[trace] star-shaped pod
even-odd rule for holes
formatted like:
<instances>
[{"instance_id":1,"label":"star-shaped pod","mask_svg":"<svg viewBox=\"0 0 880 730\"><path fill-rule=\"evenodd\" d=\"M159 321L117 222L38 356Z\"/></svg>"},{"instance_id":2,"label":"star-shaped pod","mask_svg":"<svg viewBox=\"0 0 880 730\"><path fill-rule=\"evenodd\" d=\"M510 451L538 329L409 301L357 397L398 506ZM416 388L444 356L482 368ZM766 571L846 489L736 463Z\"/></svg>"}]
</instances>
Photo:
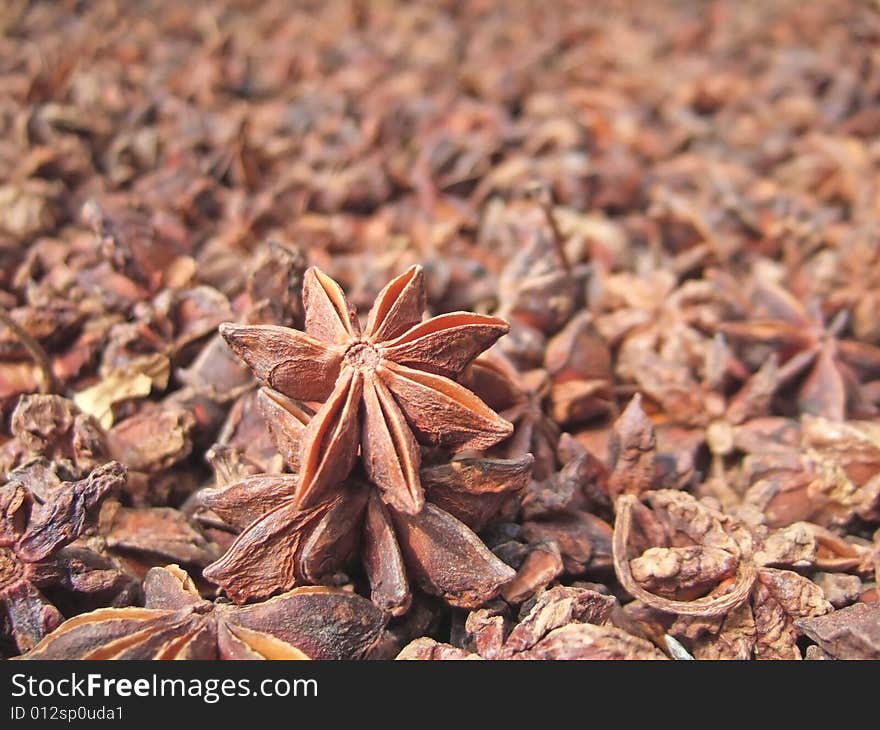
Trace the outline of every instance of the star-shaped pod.
<instances>
[{"instance_id":1,"label":"star-shaped pod","mask_svg":"<svg viewBox=\"0 0 880 730\"><path fill-rule=\"evenodd\" d=\"M513 427L470 391L453 381L475 357L508 331L508 325L499 318L464 312L446 313L422 322L425 294L422 268L416 265L390 283L380 292L362 331L355 312L337 283L315 267L308 270L304 282L305 332L272 325L221 325L221 334L264 384L297 401L322 403L301 439L299 483L294 498L297 509L310 509L325 500L329 491L349 475L360 452L368 477L382 492L382 502L404 514L417 515L425 505L419 471L421 457L419 444L464 449L485 449L510 436Z\"/></svg>"},{"instance_id":2,"label":"star-shaped pod","mask_svg":"<svg viewBox=\"0 0 880 730\"><path fill-rule=\"evenodd\" d=\"M207 512L200 519L239 534L225 555L204 571L205 577L221 585L232 600L239 602L262 598L303 583L313 583L345 565L358 550L371 586L372 601L396 616L408 610L411 579L427 592L441 596L452 605L473 608L494 597L514 572L489 551L475 532L492 520L505 502L523 489L528 481L533 459L528 454L516 459L467 458L432 466L421 466L420 477L427 499L421 512L413 516L384 503L379 489L353 476L336 485L334 494L314 506L300 508L295 498L299 478L292 474L257 474L201 491L198 502ZM258 395L276 445L289 459L307 427L308 414L282 395L263 388Z\"/></svg>"},{"instance_id":3,"label":"star-shaped pod","mask_svg":"<svg viewBox=\"0 0 880 730\"><path fill-rule=\"evenodd\" d=\"M344 591L320 587L299 588L259 604L240 606L202 599L189 576L176 565L150 569L144 583L145 607L99 609L66 621L23 658L28 659L310 659L361 659L379 639L386 623L383 612L364 598Z\"/></svg>"}]
</instances>

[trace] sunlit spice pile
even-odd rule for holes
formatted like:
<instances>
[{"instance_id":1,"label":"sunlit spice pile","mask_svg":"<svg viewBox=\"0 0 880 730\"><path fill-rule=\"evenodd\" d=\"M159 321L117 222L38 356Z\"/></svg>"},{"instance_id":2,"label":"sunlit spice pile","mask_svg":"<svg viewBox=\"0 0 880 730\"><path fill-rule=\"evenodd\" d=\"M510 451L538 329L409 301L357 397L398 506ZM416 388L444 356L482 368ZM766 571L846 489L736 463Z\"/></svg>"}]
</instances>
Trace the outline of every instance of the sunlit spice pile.
<instances>
[{"instance_id":1,"label":"sunlit spice pile","mask_svg":"<svg viewBox=\"0 0 880 730\"><path fill-rule=\"evenodd\" d=\"M880 8L871 2L314 2L228 0L211 4L15 1L0 8L0 591L0 655L38 658L781 659L880 659Z\"/></svg>"}]
</instances>

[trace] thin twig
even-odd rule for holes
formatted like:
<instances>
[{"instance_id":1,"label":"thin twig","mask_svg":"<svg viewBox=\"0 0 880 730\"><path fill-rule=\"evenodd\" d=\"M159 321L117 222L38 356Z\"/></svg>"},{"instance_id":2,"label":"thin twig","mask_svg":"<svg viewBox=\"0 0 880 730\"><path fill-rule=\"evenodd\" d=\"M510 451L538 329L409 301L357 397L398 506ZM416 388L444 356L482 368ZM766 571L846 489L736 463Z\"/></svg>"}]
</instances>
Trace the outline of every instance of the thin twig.
<instances>
[{"instance_id":1,"label":"thin twig","mask_svg":"<svg viewBox=\"0 0 880 730\"><path fill-rule=\"evenodd\" d=\"M567 274L571 274L572 268L564 248L564 237L558 224L553 208L553 202L551 193L549 189L545 184L539 183L534 183L527 192L536 201L543 211L546 220L551 229L555 249L562 265Z\"/></svg>"},{"instance_id":2,"label":"thin twig","mask_svg":"<svg viewBox=\"0 0 880 730\"><path fill-rule=\"evenodd\" d=\"M553 208L552 202L547 195L547 198L541 200L541 206L553 233L554 243L558 256L566 273L570 275L572 271L572 268L564 247L564 238L558 224Z\"/></svg>"},{"instance_id":3,"label":"thin twig","mask_svg":"<svg viewBox=\"0 0 880 730\"><path fill-rule=\"evenodd\" d=\"M34 339L16 322L12 318L9 313L4 307L0 306L0 323L9 329L19 340L28 352L40 370L41 376L40 392L46 394L56 392L56 383L47 354L40 344Z\"/></svg>"}]
</instances>

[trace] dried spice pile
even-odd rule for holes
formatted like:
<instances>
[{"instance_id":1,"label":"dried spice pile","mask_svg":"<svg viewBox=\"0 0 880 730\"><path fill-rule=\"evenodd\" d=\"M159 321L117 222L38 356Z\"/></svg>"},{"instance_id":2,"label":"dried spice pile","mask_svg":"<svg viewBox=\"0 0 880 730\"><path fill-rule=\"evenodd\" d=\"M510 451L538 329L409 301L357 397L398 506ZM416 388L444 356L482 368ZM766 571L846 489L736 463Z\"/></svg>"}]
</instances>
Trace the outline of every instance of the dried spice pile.
<instances>
[{"instance_id":1,"label":"dried spice pile","mask_svg":"<svg viewBox=\"0 0 880 730\"><path fill-rule=\"evenodd\" d=\"M31 2L20 0L0 8L0 468L0 656L44 658L779 659L880 658L880 13L870 2L369 2Z\"/></svg>"}]
</instances>

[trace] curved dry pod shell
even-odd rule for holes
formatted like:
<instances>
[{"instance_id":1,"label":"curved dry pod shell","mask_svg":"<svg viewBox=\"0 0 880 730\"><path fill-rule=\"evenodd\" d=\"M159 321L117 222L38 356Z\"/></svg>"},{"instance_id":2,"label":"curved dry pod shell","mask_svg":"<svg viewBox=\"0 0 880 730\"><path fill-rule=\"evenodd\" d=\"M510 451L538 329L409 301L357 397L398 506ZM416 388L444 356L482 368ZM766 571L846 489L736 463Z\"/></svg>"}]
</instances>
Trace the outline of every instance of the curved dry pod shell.
<instances>
[{"instance_id":1,"label":"curved dry pod shell","mask_svg":"<svg viewBox=\"0 0 880 730\"><path fill-rule=\"evenodd\" d=\"M427 303L424 281L424 272L421 266L416 265L410 267L406 272L389 282L378 294L368 316L365 335L372 342L386 342L409 330L420 322Z\"/></svg>"},{"instance_id":2,"label":"curved dry pod shell","mask_svg":"<svg viewBox=\"0 0 880 730\"><path fill-rule=\"evenodd\" d=\"M473 530L478 531L487 525L489 521L497 516L500 508L510 497L526 487L531 476L531 470L534 459L530 453L515 459L470 458L454 460L448 463L424 468L421 473L422 483L431 502L460 520Z\"/></svg>"},{"instance_id":3,"label":"curved dry pod shell","mask_svg":"<svg viewBox=\"0 0 880 730\"><path fill-rule=\"evenodd\" d=\"M330 508L333 501L323 503L315 508L301 511L293 501L287 500L252 523L240 534L221 558L210 565L202 572L205 577L221 586L233 601L240 603L256 598L263 598L294 587L300 578L297 562L297 557L309 532Z\"/></svg>"},{"instance_id":4,"label":"curved dry pod shell","mask_svg":"<svg viewBox=\"0 0 880 730\"><path fill-rule=\"evenodd\" d=\"M178 636L187 634L196 628L198 617L160 609L151 609L130 607L118 609L111 608L101 609L69 619L26 655L24 659L114 659L126 657L136 659L148 659L160 652Z\"/></svg>"},{"instance_id":5,"label":"curved dry pod shell","mask_svg":"<svg viewBox=\"0 0 880 730\"><path fill-rule=\"evenodd\" d=\"M300 466L301 442L307 426L313 414L299 403L279 392L270 388L262 387L257 396L260 409L265 420L266 427L276 448L292 471L298 473Z\"/></svg>"},{"instance_id":6,"label":"curved dry pod shell","mask_svg":"<svg viewBox=\"0 0 880 730\"><path fill-rule=\"evenodd\" d=\"M449 378L457 378L478 354L487 349L509 330L509 324L496 317L465 312L455 312L437 316L414 326L394 340L382 343L384 356L398 364Z\"/></svg>"},{"instance_id":7,"label":"curved dry pod shell","mask_svg":"<svg viewBox=\"0 0 880 730\"><path fill-rule=\"evenodd\" d=\"M366 655L379 638L386 622L386 613L369 601L353 593L324 587L300 587L262 603L232 608L225 620L234 628L267 634L294 647L312 659L357 659Z\"/></svg>"},{"instance_id":8,"label":"curved dry pod shell","mask_svg":"<svg viewBox=\"0 0 880 730\"><path fill-rule=\"evenodd\" d=\"M425 591L442 597L453 606L465 608L477 607L497 595L501 587L515 576L515 571L499 560L467 526L434 505L428 503L419 515L413 516L391 512L401 550L408 568Z\"/></svg>"},{"instance_id":9,"label":"curved dry pod shell","mask_svg":"<svg viewBox=\"0 0 880 730\"><path fill-rule=\"evenodd\" d=\"M65 622L23 658L32 659L354 659L363 657L380 638L386 621L384 612L362 597L344 591L321 587L300 588L275 597L263 603L242 607L202 600L188 575L174 565L150 570L145 581L147 608L102 609L78 616Z\"/></svg>"},{"instance_id":10,"label":"curved dry pod shell","mask_svg":"<svg viewBox=\"0 0 880 730\"><path fill-rule=\"evenodd\" d=\"M275 325L243 325L225 323L220 326L220 333L232 349L251 369L256 377L267 386L297 400L312 401L325 399L332 390L340 371L342 350L299 331Z\"/></svg>"},{"instance_id":11,"label":"curved dry pod shell","mask_svg":"<svg viewBox=\"0 0 880 730\"><path fill-rule=\"evenodd\" d=\"M628 546L632 521L632 505L638 499L632 495L621 495L617 501L617 516L615 524L613 544L615 572L622 586L634 597L651 607L667 613L696 616L719 616L725 614L748 599L755 581L757 572L754 566L744 561L739 562L733 583L724 585L718 593L714 592L692 601L671 600L655 594L643 588L633 576Z\"/></svg>"},{"instance_id":12,"label":"curved dry pod shell","mask_svg":"<svg viewBox=\"0 0 880 730\"><path fill-rule=\"evenodd\" d=\"M404 562L388 510L379 498L374 494L370 494L365 517L363 547L363 564L368 577L371 589L371 599L373 603L396 616L404 614L409 608L411 601L411 595Z\"/></svg>"},{"instance_id":13,"label":"curved dry pod shell","mask_svg":"<svg viewBox=\"0 0 880 730\"><path fill-rule=\"evenodd\" d=\"M197 495L198 504L212 511L230 527L239 532L277 506L286 499L292 499L298 483L297 476L286 474L256 474L222 487L211 487L200 490Z\"/></svg>"}]
</instances>

